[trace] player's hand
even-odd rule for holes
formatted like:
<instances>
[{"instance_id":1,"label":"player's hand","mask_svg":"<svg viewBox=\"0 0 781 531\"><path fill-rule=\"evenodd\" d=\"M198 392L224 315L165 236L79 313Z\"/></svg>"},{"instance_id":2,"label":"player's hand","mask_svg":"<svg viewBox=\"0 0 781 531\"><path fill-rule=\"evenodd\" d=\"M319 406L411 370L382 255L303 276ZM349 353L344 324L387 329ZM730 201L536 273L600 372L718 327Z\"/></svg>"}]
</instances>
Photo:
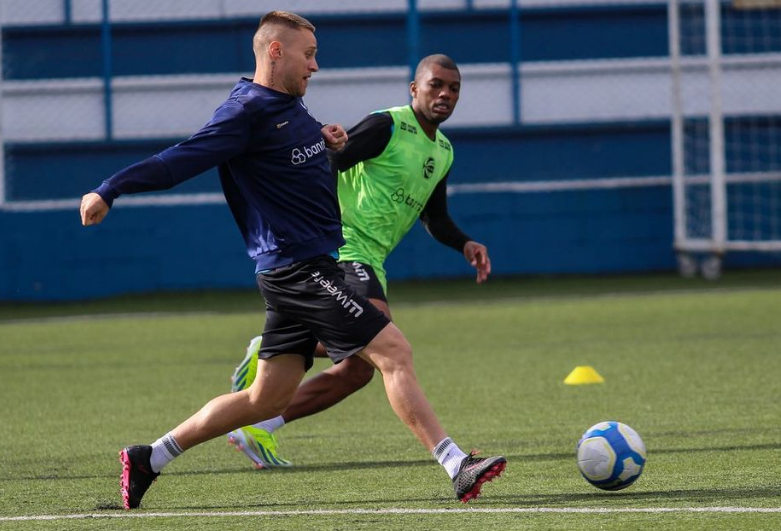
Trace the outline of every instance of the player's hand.
<instances>
[{"instance_id":1,"label":"player's hand","mask_svg":"<svg viewBox=\"0 0 781 531\"><path fill-rule=\"evenodd\" d=\"M338 151L342 149L347 141L348 135L342 126L338 124L330 124L323 127L321 131L325 141L326 147L334 151Z\"/></svg>"},{"instance_id":2,"label":"player's hand","mask_svg":"<svg viewBox=\"0 0 781 531\"><path fill-rule=\"evenodd\" d=\"M101 223L109 211L109 207L101 197L96 193L89 193L83 196L80 208L81 221L83 226L87 226Z\"/></svg>"},{"instance_id":3,"label":"player's hand","mask_svg":"<svg viewBox=\"0 0 781 531\"><path fill-rule=\"evenodd\" d=\"M477 275L476 280L478 284L485 282L491 272L491 264L487 249L484 245L474 241L468 241L464 247L463 253L466 259L477 271Z\"/></svg>"}]
</instances>

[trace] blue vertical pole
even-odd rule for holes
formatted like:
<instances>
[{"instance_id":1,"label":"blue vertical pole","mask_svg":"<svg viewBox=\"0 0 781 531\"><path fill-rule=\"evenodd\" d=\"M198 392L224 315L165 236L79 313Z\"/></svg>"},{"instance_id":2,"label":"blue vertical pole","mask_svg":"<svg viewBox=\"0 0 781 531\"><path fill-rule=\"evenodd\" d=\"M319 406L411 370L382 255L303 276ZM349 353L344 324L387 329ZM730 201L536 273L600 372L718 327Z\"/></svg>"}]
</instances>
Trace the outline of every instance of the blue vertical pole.
<instances>
[{"instance_id":1,"label":"blue vertical pole","mask_svg":"<svg viewBox=\"0 0 781 531\"><path fill-rule=\"evenodd\" d=\"M72 22L72 0L63 0L63 5L64 23L69 26Z\"/></svg>"},{"instance_id":2,"label":"blue vertical pole","mask_svg":"<svg viewBox=\"0 0 781 531\"><path fill-rule=\"evenodd\" d=\"M518 0L511 0L510 15L510 59L511 63L513 118L514 125L520 125L521 121L521 99L520 72L521 50L521 35L520 12L518 5Z\"/></svg>"},{"instance_id":3,"label":"blue vertical pole","mask_svg":"<svg viewBox=\"0 0 781 531\"><path fill-rule=\"evenodd\" d=\"M472 0L466 0L466 6L465 6L467 10L472 10L474 7L474 1Z\"/></svg>"},{"instance_id":4,"label":"blue vertical pole","mask_svg":"<svg viewBox=\"0 0 781 531\"><path fill-rule=\"evenodd\" d=\"M416 0L408 0L407 27L407 39L408 61L410 72L410 79L414 79L414 73L418 62L420 58L419 44L420 40L420 18Z\"/></svg>"},{"instance_id":5,"label":"blue vertical pole","mask_svg":"<svg viewBox=\"0 0 781 531\"><path fill-rule=\"evenodd\" d=\"M103 65L104 112L105 138L108 141L112 140L113 134L112 112L113 110L111 80L112 80L112 50L111 33L109 9L109 0L102 0L102 17L101 38Z\"/></svg>"}]
</instances>

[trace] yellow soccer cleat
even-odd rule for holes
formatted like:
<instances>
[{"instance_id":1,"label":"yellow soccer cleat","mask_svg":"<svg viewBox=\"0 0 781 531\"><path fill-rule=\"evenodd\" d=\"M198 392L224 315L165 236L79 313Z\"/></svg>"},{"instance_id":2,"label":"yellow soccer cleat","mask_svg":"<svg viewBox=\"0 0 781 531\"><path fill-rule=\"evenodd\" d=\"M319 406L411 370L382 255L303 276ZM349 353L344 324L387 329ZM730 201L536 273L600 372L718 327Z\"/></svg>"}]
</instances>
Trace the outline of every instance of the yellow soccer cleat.
<instances>
[{"instance_id":1,"label":"yellow soccer cleat","mask_svg":"<svg viewBox=\"0 0 781 531\"><path fill-rule=\"evenodd\" d=\"M245 357L242 361L236 368L231 378L231 391L235 392L243 390L249 387L256 377L258 364L258 354L261 344L262 335L253 338L247 348Z\"/></svg>"},{"instance_id":2,"label":"yellow soccer cleat","mask_svg":"<svg viewBox=\"0 0 781 531\"><path fill-rule=\"evenodd\" d=\"M228 434L228 442L238 450L243 452L253 463L256 468L292 467L293 463L280 457L278 453L278 442L274 434L253 426L248 426L243 428L233 431Z\"/></svg>"}]
</instances>

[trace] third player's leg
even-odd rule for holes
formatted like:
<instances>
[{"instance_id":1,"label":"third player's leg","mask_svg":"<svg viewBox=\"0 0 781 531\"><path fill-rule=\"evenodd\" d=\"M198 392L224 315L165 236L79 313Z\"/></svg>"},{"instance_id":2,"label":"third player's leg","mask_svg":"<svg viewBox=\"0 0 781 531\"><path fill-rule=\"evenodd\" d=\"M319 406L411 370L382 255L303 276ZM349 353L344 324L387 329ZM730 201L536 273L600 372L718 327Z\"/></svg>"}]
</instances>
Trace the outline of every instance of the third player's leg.
<instances>
[{"instance_id":1,"label":"third player's leg","mask_svg":"<svg viewBox=\"0 0 781 531\"><path fill-rule=\"evenodd\" d=\"M335 405L365 386L371 381L375 372L374 367L362 359L356 356L351 356L340 363L332 366L304 382L297 391L294 399L282 415L286 423L318 413Z\"/></svg>"}]
</instances>

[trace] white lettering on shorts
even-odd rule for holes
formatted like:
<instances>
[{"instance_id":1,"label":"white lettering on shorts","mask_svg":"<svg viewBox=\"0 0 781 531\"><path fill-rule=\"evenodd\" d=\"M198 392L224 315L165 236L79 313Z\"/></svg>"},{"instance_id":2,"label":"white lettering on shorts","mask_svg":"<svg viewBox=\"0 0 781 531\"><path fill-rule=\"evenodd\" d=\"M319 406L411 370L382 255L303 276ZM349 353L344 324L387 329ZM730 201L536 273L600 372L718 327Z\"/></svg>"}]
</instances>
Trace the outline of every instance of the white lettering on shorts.
<instances>
[{"instance_id":1,"label":"white lettering on shorts","mask_svg":"<svg viewBox=\"0 0 781 531\"><path fill-rule=\"evenodd\" d=\"M365 282L369 281L370 277L368 273L360 262L354 262L352 263L354 270L360 281Z\"/></svg>"},{"instance_id":2,"label":"white lettering on shorts","mask_svg":"<svg viewBox=\"0 0 781 531\"><path fill-rule=\"evenodd\" d=\"M335 298L337 302L347 309L350 314L359 317L364 311L363 307L357 303L339 288L333 285L331 281L324 278L319 271L311 273L313 282L320 285L328 291L330 295Z\"/></svg>"}]
</instances>

